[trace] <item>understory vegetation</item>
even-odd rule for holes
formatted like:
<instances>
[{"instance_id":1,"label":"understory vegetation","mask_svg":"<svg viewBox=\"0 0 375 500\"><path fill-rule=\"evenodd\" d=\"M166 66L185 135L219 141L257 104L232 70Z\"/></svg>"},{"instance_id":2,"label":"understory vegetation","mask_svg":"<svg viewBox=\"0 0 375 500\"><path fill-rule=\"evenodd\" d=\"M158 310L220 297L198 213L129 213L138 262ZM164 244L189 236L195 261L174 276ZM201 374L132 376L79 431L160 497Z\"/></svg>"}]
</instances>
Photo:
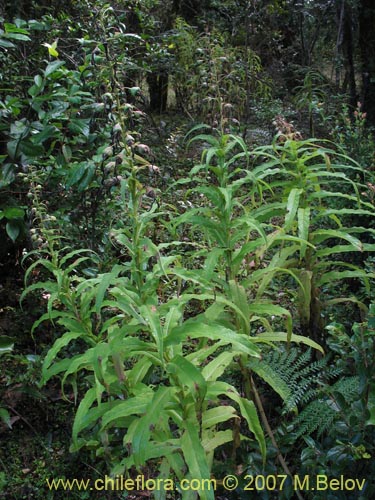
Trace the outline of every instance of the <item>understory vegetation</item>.
<instances>
[{"instance_id":1,"label":"understory vegetation","mask_svg":"<svg viewBox=\"0 0 375 500\"><path fill-rule=\"evenodd\" d=\"M375 493L375 269L375 137L375 73L364 47L375 43L368 34L363 14L375 16L375 8L365 1L319 2L260 1L258 6L240 0L160 2L155 0L106 2L80 0L76 2L0 2L0 219L0 436L0 499L114 498L197 499L371 499ZM52 480L122 478L135 481L140 476L174 488L138 486L132 491L48 487ZM359 481L356 488L313 489L317 475L330 479L347 478ZM361 81L360 68L367 68L371 79ZM311 487L295 488L309 476Z\"/></svg>"}]
</instances>

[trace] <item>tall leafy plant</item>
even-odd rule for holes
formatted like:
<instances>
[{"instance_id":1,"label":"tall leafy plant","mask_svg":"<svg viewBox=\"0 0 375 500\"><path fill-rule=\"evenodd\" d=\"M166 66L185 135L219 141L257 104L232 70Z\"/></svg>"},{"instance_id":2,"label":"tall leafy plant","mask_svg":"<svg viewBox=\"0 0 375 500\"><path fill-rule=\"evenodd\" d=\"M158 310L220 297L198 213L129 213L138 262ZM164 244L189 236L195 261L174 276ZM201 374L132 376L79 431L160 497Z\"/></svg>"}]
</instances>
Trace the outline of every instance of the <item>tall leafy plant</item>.
<instances>
[{"instance_id":1,"label":"tall leafy plant","mask_svg":"<svg viewBox=\"0 0 375 500\"><path fill-rule=\"evenodd\" d=\"M147 190L140 180L141 171L148 165L138 165L131 147L124 149L123 163L126 167L118 192L122 201L124 224L110 233L115 244L125 249L127 258L108 272L85 280L79 270L88 257L77 252L55 251L53 245L29 268L28 277L35 266L43 265L56 279L29 285L24 294L43 287L50 293L47 313L35 324L35 328L48 319L54 320L61 330L61 335L45 356L42 383L58 375L63 385L72 384L77 400L81 387L85 387L74 421L72 451L88 446L107 459L114 474L149 464L158 469L161 478L171 476L210 479L215 451L220 445L232 443L234 451L246 437L233 422L242 417L265 459L265 440L258 413L274 445L278 449L253 378L253 372L261 377L285 400L291 395L284 380L255 361L260 358L262 345L277 342L299 342L321 350L314 338L293 334L292 312L286 304L276 304L268 298L277 280L294 280L299 301L300 324L313 307L315 287L333 279L341 280L350 277L367 278L360 268L336 259L332 255L372 249L372 245L362 243L355 235L367 232L364 228L348 228L341 222L345 217L368 214L370 207L360 199L358 188L344 171L359 168L345 157L335 156L345 162L331 162L334 152L313 142L293 141L249 151L242 139L234 136L200 134L193 140L204 140L211 146L203 152L203 162L192 169L191 207L177 217L170 217L168 206L159 205L147 196ZM241 396L238 388L220 379L237 365L247 396ZM338 179L353 188L353 195L330 189ZM169 236L163 243L157 243L154 238L156 221ZM203 249L191 255L186 236L179 240L180 229ZM350 201L352 208L336 207L341 200ZM200 498L212 498L213 493L201 490ZM289 470L279 451L278 456L287 474ZM191 258L200 266L191 266ZM184 499L193 494L184 492ZM332 238L334 246L326 245Z\"/></svg>"},{"instance_id":2,"label":"tall leafy plant","mask_svg":"<svg viewBox=\"0 0 375 500\"><path fill-rule=\"evenodd\" d=\"M226 314L227 308L238 309L234 303L208 292L207 284L192 277L189 289L177 294L176 282L186 277L184 270L174 265L179 255L163 255L163 244L156 246L147 235L153 220L160 215L154 204L149 211L142 209L141 202L146 192L137 178L139 169L130 158L128 176L122 183L122 193L128 226L112 234L118 244L125 246L129 253L129 262L113 267L111 272L88 280L80 277L78 270L86 258L77 251L57 253L50 248L51 258L40 258L29 267L28 277L35 266L41 265L54 275L55 279L29 285L24 294L41 287L50 293L47 313L36 322L35 328L48 319L54 320L63 332L48 352L43 363L42 383L48 382L53 376L61 375L63 388L68 382L72 384L77 398L84 377L86 390L79 404L73 427L73 451L79 450L83 446L93 447L108 460L113 472L128 471L151 462L162 477L210 479L214 450L220 445L233 442L235 447L242 438L233 422L242 417L257 440L261 451L265 457L265 440L254 404L241 396L237 388L219 379L236 357L243 356L260 357L260 350L250 337L215 319ZM192 301L200 301L206 305L202 314L187 318L186 309ZM213 498L213 491L199 491L200 498ZM194 496L192 492L184 492L184 499ZM162 499L167 492L160 492Z\"/></svg>"},{"instance_id":3,"label":"tall leafy plant","mask_svg":"<svg viewBox=\"0 0 375 500\"><path fill-rule=\"evenodd\" d=\"M361 266L353 263L353 257L357 253L374 251L373 230L356 225L355 221L373 217L373 208L362 196L360 192L361 186L352 181L353 172L360 174L361 168L357 163L346 156L336 152L321 141L288 141L282 145L276 144L254 150L255 156L260 164L253 172L263 171L261 177L269 182L274 194L266 207L261 207L258 213L262 222L271 216L278 223L274 235L282 232L290 243L284 246L272 257L274 271L261 281L258 293L263 290L279 267L287 268L293 274L298 285L298 308L301 327L311 338L321 342L324 325L321 318L323 301L326 306L345 302L353 302L362 307L355 295L321 298L328 282L341 283L348 279L360 279L368 288L370 275ZM253 276L245 282L249 285L253 282Z\"/></svg>"}]
</instances>

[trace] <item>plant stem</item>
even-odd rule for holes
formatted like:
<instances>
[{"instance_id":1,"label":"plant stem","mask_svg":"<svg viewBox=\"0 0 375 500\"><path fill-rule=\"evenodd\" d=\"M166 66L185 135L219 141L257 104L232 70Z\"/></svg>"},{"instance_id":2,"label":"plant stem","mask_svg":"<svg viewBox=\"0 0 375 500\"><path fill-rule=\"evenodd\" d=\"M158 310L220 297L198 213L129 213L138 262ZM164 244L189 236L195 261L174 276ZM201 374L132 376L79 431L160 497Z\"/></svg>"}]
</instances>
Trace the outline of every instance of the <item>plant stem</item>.
<instances>
[{"instance_id":1,"label":"plant stem","mask_svg":"<svg viewBox=\"0 0 375 500\"><path fill-rule=\"evenodd\" d=\"M264 410L263 404L262 403L254 381L251 375L250 376L251 389L254 397L254 401L258 409L261 419L266 430L271 440L271 441L277 452L277 458L285 473L290 477L292 476L291 472L289 468L282 455L277 443L273 432L271 428ZM301 494L296 489L296 495L299 500L304 500Z\"/></svg>"}]
</instances>

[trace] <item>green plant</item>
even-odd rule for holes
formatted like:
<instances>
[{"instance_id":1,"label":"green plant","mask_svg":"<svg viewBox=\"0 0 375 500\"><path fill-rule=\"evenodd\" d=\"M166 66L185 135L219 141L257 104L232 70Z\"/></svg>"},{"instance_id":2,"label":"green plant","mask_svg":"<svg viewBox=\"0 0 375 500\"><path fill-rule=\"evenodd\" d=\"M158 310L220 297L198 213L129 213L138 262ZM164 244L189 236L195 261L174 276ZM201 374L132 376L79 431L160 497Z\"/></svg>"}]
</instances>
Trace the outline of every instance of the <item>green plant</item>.
<instances>
[{"instance_id":1,"label":"green plant","mask_svg":"<svg viewBox=\"0 0 375 500\"><path fill-rule=\"evenodd\" d=\"M353 217L373 216L373 206L361 198L358 187L351 179L352 173L361 171L360 167L347 157L314 141L298 141L288 140L283 144L260 147L250 152L242 140L233 136L223 135L218 139L205 135L198 135L196 140L204 140L213 146L204 153L204 162L193 169L193 180L201 185L193 190L209 200L175 220L174 224L190 222L200 231L194 237L200 239L199 233L203 231L210 250L205 265L207 280L217 280L221 288L223 278L227 281L235 279L252 294L256 304L265 300L268 290L277 277L288 275L297 286L297 304L301 328L309 337L321 343L323 330L321 296L326 283L351 278L361 278L368 289L372 274L346 260L345 254L374 250L373 243L361 243L360 235L367 239L372 230L350 226ZM327 306L347 301L363 306L355 296L324 299ZM291 318L290 313L280 310L269 314ZM254 304L255 321L259 321L259 314L263 309ZM217 275L212 272L221 262L223 271ZM336 186L338 181L346 192L338 192ZM267 330L272 330L267 320L262 320ZM275 310L280 306L272 306Z\"/></svg>"},{"instance_id":2,"label":"green plant","mask_svg":"<svg viewBox=\"0 0 375 500\"><path fill-rule=\"evenodd\" d=\"M359 188L351 179L353 172L361 173L361 168L349 158L313 141L287 141L282 145L258 148L255 152L256 156L262 160L266 158L253 172L255 176L261 169L276 195L271 198L272 202L254 212L261 221L273 218L276 228L268 238L277 241L281 233L291 242L273 256L273 263L270 269L274 269L262 283L259 289L261 292L279 268L287 268L295 278L299 288L297 300L301 328L317 341L322 341L322 303L334 305L344 301L353 302L363 307L355 296L349 297L322 298L326 283L351 278L360 278L368 288L371 274L365 272L360 266L351 264L344 256L353 252L374 251L373 243L365 243L360 240L361 235L366 240L371 231L363 227L351 226L352 217L373 216L371 204L361 198ZM338 181L341 186L341 192L336 191ZM246 283L250 285L255 280L251 277ZM281 198L283 202L275 201Z\"/></svg>"},{"instance_id":3,"label":"green plant","mask_svg":"<svg viewBox=\"0 0 375 500\"><path fill-rule=\"evenodd\" d=\"M344 105L341 111L338 115L331 133L333 139L343 150L347 154L356 160L363 168L361 181L366 180L371 182L372 178L372 171L374 167L375 143L371 129L368 128L366 122L366 114L362 110L362 104L358 101L357 108L351 113L348 106Z\"/></svg>"},{"instance_id":4,"label":"green plant","mask_svg":"<svg viewBox=\"0 0 375 500\"><path fill-rule=\"evenodd\" d=\"M331 383L327 381L316 386L316 395L306 406L302 406L300 412L293 422L292 434L294 439L302 437L304 442L300 456L302 471L318 470L324 474L329 473L337 476L350 470L354 477L365 478L364 487L361 493L366 498L373 494L373 484L366 479L373 474L374 434L374 364L373 359L374 337L374 306L370 305L368 318L362 323L353 324L352 335L347 333L342 325L335 323L328 326L328 346L335 355L333 368L341 372L339 379ZM345 494L340 494L339 498L345 498ZM331 421L331 426L326 425Z\"/></svg>"},{"instance_id":5,"label":"green plant","mask_svg":"<svg viewBox=\"0 0 375 500\"><path fill-rule=\"evenodd\" d=\"M259 356L259 349L251 338L213 319L225 312L226 307L237 308L227 300L217 298L202 284L197 288L192 277L193 289L176 295L175 284L181 279L190 279L184 270L172 266L179 256L162 256L163 245L157 247L147 236L152 220L159 216L154 205L148 212L140 209L144 191L137 178L138 169L134 164L126 180L121 181L128 227L113 233L113 237L129 251L129 263L115 266L110 273L87 280L76 275L79 267L88 257L77 257L80 252L55 251L52 244L28 270L26 279L36 266L43 266L54 275L56 281L39 282L29 285L23 295L41 287L49 293L48 312L35 323L34 330L45 320L54 320L64 331L50 349L43 363L43 383L61 373L63 388L69 381L77 394L80 373L85 372L84 378L89 387L79 405L74 422L72 451L84 446L95 447L98 455L104 455L115 474L152 462L163 478L173 473L177 478L188 477L209 479L214 450L221 444L234 441L230 422L241 414L255 435L264 456L264 437L253 402L241 397L236 388L218 379L237 356ZM184 319L185 308L194 300L211 303L201 315ZM212 492L200 491L201 498L212 498ZM229 428L218 430L217 425L226 423ZM75 352L79 345L84 346L83 352ZM231 400L235 406L222 404ZM73 351L73 356L67 356L67 350Z\"/></svg>"},{"instance_id":6,"label":"green plant","mask_svg":"<svg viewBox=\"0 0 375 500\"><path fill-rule=\"evenodd\" d=\"M320 393L322 385L334 380L343 373L343 369L336 366L329 367L330 361L328 355L318 360L313 360L311 351L310 349L303 351L299 348L293 347L288 350L278 349L271 350L263 355L262 361L256 360L250 362L251 369L258 373L264 373L263 378L279 377L284 385L284 392L288 395L284 398L283 405L283 414L290 412L297 412L297 407L304 406L313 399L317 399L317 394Z\"/></svg>"},{"instance_id":7,"label":"green plant","mask_svg":"<svg viewBox=\"0 0 375 500\"><path fill-rule=\"evenodd\" d=\"M5 219L6 223L6 232L9 237L14 243L20 234L24 233L25 229L24 219L25 215L25 210L20 207L6 207L0 211L0 220Z\"/></svg>"},{"instance_id":8,"label":"green plant","mask_svg":"<svg viewBox=\"0 0 375 500\"><path fill-rule=\"evenodd\" d=\"M147 155L148 147L137 154L139 134L133 130L120 141L122 130L137 127L136 122L143 113L133 104L127 103L127 95L137 95L141 89L132 86L125 89L116 72L128 70L130 63L127 56L128 47L140 42L140 38L126 32L121 16L117 17L110 5L104 5L98 12L98 22L90 33L83 32L82 38L76 39L69 55L65 48L66 40L57 37L54 41L44 39L42 45L48 61L29 72L35 76L23 83L26 91L13 96L10 88L0 104L0 129L2 144L2 171L0 177L0 188L4 188L0 205L3 209L0 214L7 221L6 230L13 239L26 231L20 213L27 205L26 196L32 204L27 184L29 167L38 169L38 178L45 197L51 204L49 211L56 216L64 233L73 236L87 246L105 251L108 240L102 221L117 210L114 192L121 179L124 151L130 142L134 147L134 155L142 165L151 164L140 155ZM54 25L47 15L42 22L28 24L24 21L17 23L35 32L49 30L54 34ZM11 33L15 36L26 28L13 28ZM73 23L72 31L81 29ZM66 17L62 16L64 25L68 22Z\"/></svg>"},{"instance_id":9,"label":"green plant","mask_svg":"<svg viewBox=\"0 0 375 500\"><path fill-rule=\"evenodd\" d=\"M176 21L176 30L172 40L175 56L176 66L173 76L176 93L177 105L187 112L197 116L203 117L213 125L221 130L238 130L239 119L246 114L247 93L251 94L253 98L263 98L271 96L270 83L262 73L262 67L260 58L254 51L239 46L234 50L229 44L224 34L216 30L204 33L200 33L180 17Z\"/></svg>"},{"instance_id":10,"label":"green plant","mask_svg":"<svg viewBox=\"0 0 375 500\"><path fill-rule=\"evenodd\" d=\"M261 360L252 360L249 366L256 371L261 371L261 379L280 377L289 396L283 400L274 400L264 384L259 387L264 401L272 399L272 416L274 420L274 432L280 448L289 459L295 472L300 476L320 474L337 477L349 473L361 482L360 494L364 499L373 495L373 484L367 479L373 475L374 433L374 417L373 382L374 376L373 347L374 308L371 304L367 320L361 323L354 324L351 333L341 324L333 323L327 327L329 356L314 361L311 357L311 352L292 347L289 351L282 349L274 349L264 353ZM248 455L248 474L276 474L274 455L275 451L270 446L266 472L262 471L259 459L256 455ZM326 498L328 492L304 490L303 498ZM286 486L280 494L280 498L289 498L293 494L286 481ZM347 491L333 493L335 498L342 499L347 498Z\"/></svg>"},{"instance_id":11,"label":"green plant","mask_svg":"<svg viewBox=\"0 0 375 500\"><path fill-rule=\"evenodd\" d=\"M290 141L249 151L241 138L226 134L200 134L191 141L203 140L211 146L203 152L202 163L192 169L189 179L180 179L169 189L195 182L189 191L190 207L176 217L176 207L162 204L157 195L147 196L147 188L140 180L148 164L139 164L131 145L123 150L124 175L118 187L124 220L110 231L110 238L126 257L107 273L100 272L97 257L57 247L59 236L50 226L51 220L43 216L44 205L36 203L35 209L41 220L40 228L42 245L34 254L41 256L27 269L26 280L37 266L43 266L54 278L28 285L23 295L41 288L49 294L47 312L34 324L33 332L46 320L55 321L62 333L44 358L42 384L59 374L63 387L72 384L76 402L83 390L73 426L73 452L88 446L106 460L113 474L149 466L163 478L171 476L209 479L214 466L214 452L222 444L232 445L233 453L248 437L236 429L235 420L242 418L255 438L264 462L266 450L261 420L285 472L290 473L265 413L254 376L261 377L288 405L297 405L296 393L303 385L303 377L288 383L277 370L268 370L258 362L265 345L283 342L301 343L322 351L316 341L321 330L313 330L321 316L316 288L335 279L359 278L366 282L368 275L362 269L333 256L364 250L373 251L373 244L363 244L354 234L365 234L367 229L344 226L345 216L372 214L370 204L361 200L357 186L344 172L360 169L346 157L313 141ZM296 312L288 303L275 303L269 297L276 283L293 282L300 324L309 335L295 335L291 316ZM246 395L241 397L238 387L223 380L227 372L237 372ZM337 192L333 187L338 180L352 189L353 193ZM346 301L358 303L357 298L333 297L331 305ZM91 280L84 276L84 266L91 265L96 270ZM325 363L318 362L305 372L310 375ZM200 498L212 498L212 493L201 490ZM305 423L301 416L300 429L314 429ZM350 207L336 208L343 199ZM34 199L38 199L39 187L35 186ZM157 232L162 231L162 243L158 242Z\"/></svg>"},{"instance_id":12,"label":"green plant","mask_svg":"<svg viewBox=\"0 0 375 500\"><path fill-rule=\"evenodd\" d=\"M297 109L301 111L307 109L309 125L309 133L310 137L315 137L315 121L316 115L321 114L322 105L326 100L326 95L329 85L326 78L318 71L310 69L305 74L302 85L296 87L295 91L296 93L294 99Z\"/></svg>"},{"instance_id":13,"label":"green plant","mask_svg":"<svg viewBox=\"0 0 375 500\"><path fill-rule=\"evenodd\" d=\"M4 355L4 354L12 352L14 344L14 339L8 336L2 335L0 337L0 355ZM4 422L10 429L11 427L11 418L9 413L7 409L3 407L0 406L0 421ZM0 489L1 491L1 487L0 485Z\"/></svg>"}]
</instances>

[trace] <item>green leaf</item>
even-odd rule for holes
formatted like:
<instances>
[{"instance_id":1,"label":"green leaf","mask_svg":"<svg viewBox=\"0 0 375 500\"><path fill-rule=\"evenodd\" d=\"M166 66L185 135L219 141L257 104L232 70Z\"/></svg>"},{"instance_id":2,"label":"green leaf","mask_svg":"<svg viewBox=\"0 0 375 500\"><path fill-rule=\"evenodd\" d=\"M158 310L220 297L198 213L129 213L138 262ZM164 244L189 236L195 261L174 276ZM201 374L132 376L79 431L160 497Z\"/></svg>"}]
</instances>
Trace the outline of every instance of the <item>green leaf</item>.
<instances>
[{"instance_id":1,"label":"green leaf","mask_svg":"<svg viewBox=\"0 0 375 500\"><path fill-rule=\"evenodd\" d=\"M271 368L270 365L266 364L264 360L251 359L248 364L249 368L257 374L261 378L272 387L272 388L285 402L290 396L291 390L287 383L280 377L280 375Z\"/></svg>"},{"instance_id":2,"label":"green leaf","mask_svg":"<svg viewBox=\"0 0 375 500\"><path fill-rule=\"evenodd\" d=\"M20 233L20 225L15 222L11 221L6 224L6 230L7 234L11 239L14 243L15 242Z\"/></svg>"},{"instance_id":3,"label":"green leaf","mask_svg":"<svg viewBox=\"0 0 375 500\"><path fill-rule=\"evenodd\" d=\"M90 408L96 399L96 388L92 388L87 391L85 395L81 401L76 412L72 430L72 438L74 443L77 443L78 434L81 430L85 428L87 424L86 425L85 419L88 412Z\"/></svg>"},{"instance_id":4,"label":"green leaf","mask_svg":"<svg viewBox=\"0 0 375 500\"><path fill-rule=\"evenodd\" d=\"M2 35L8 39L11 39L21 41L29 41L31 40L29 36L19 33L7 33L6 35Z\"/></svg>"},{"instance_id":5,"label":"green leaf","mask_svg":"<svg viewBox=\"0 0 375 500\"><path fill-rule=\"evenodd\" d=\"M57 127L50 125L44 126L41 132L34 135L33 138L34 143L38 145L48 140L49 141L54 138L59 136L60 131Z\"/></svg>"},{"instance_id":6,"label":"green leaf","mask_svg":"<svg viewBox=\"0 0 375 500\"><path fill-rule=\"evenodd\" d=\"M123 269L121 265L115 265L110 273L107 273L103 275L99 275L100 283L97 289L96 295L95 308L96 313L99 314L101 309L104 297L111 282L115 280Z\"/></svg>"},{"instance_id":7,"label":"green leaf","mask_svg":"<svg viewBox=\"0 0 375 500\"><path fill-rule=\"evenodd\" d=\"M48 27L47 23L41 22L34 20L30 20L29 19L28 24L31 30L40 31L44 31L48 29Z\"/></svg>"},{"instance_id":8,"label":"green leaf","mask_svg":"<svg viewBox=\"0 0 375 500\"><path fill-rule=\"evenodd\" d=\"M83 162L72 166L67 176L66 181L66 188L68 189L74 185L78 185L78 190L81 192L85 190L90 183L94 176L96 167L94 163L88 162Z\"/></svg>"},{"instance_id":9,"label":"green leaf","mask_svg":"<svg viewBox=\"0 0 375 500\"><path fill-rule=\"evenodd\" d=\"M72 157L72 151L69 145L65 144L62 147L62 152L65 160L68 164L71 161Z\"/></svg>"},{"instance_id":10,"label":"green leaf","mask_svg":"<svg viewBox=\"0 0 375 500\"><path fill-rule=\"evenodd\" d=\"M15 178L15 173L16 169L14 164L7 163L0 170L0 188L6 187L7 186L13 182Z\"/></svg>"},{"instance_id":11,"label":"green leaf","mask_svg":"<svg viewBox=\"0 0 375 500\"><path fill-rule=\"evenodd\" d=\"M59 353L61 349L67 345L73 340L78 339L76 338L82 337L83 333L82 331L77 331L73 332L66 332L63 336L56 340L51 348L48 352L44 360L42 370L42 378L44 383L50 378L50 374L48 368L55 359L57 354Z\"/></svg>"},{"instance_id":12,"label":"green leaf","mask_svg":"<svg viewBox=\"0 0 375 500\"><path fill-rule=\"evenodd\" d=\"M249 311L257 316L261 315L276 316L286 316L286 326L289 338L291 337L292 333L292 319L290 311L283 307L268 303L255 303L249 305Z\"/></svg>"},{"instance_id":13,"label":"green leaf","mask_svg":"<svg viewBox=\"0 0 375 500\"><path fill-rule=\"evenodd\" d=\"M238 402L242 416L245 418L252 433L254 434L259 445L263 460L263 463L265 463L266 457L266 445L265 438L262 427L260 423L256 408L254 402L247 399L241 397L237 398L233 398L233 394L228 393L229 397L230 397Z\"/></svg>"},{"instance_id":14,"label":"green leaf","mask_svg":"<svg viewBox=\"0 0 375 500\"><path fill-rule=\"evenodd\" d=\"M373 278L375 277L375 273L366 273L366 271L361 269L351 271L334 271L328 272L324 274L316 281L316 285L319 286L326 283L333 283L331 282L350 278L361 278L365 280L371 277Z\"/></svg>"},{"instance_id":15,"label":"green leaf","mask_svg":"<svg viewBox=\"0 0 375 500\"><path fill-rule=\"evenodd\" d=\"M48 48L48 52L50 56L54 57L58 57L59 55L58 51L56 49L57 45L57 41L56 41L51 45L47 43L46 42L42 44L44 46Z\"/></svg>"},{"instance_id":16,"label":"green leaf","mask_svg":"<svg viewBox=\"0 0 375 500\"><path fill-rule=\"evenodd\" d=\"M288 333L282 332L263 332L258 334L252 339L256 342L260 341L261 342L291 342L302 343L313 348L319 350L323 354L325 353L322 347L314 341L307 337L294 334L290 337Z\"/></svg>"},{"instance_id":17,"label":"green leaf","mask_svg":"<svg viewBox=\"0 0 375 500\"><path fill-rule=\"evenodd\" d=\"M171 401L175 390L173 387L169 387L159 386L153 398L149 403L146 409L146 414L140 418L134 431L134 434L132 442L132 448L134 459L136 466L144 465L146 458L148 445L152 427L156 425L161 415L166 410L167 403Z\"/></svg>"},{"instance_id":18,"label":"green leaf","mask_svg":"<svg viewBox=\"0 0 375 500\"><path fill-rule=\"evenodd\" d=\"M290 230L293 224L299 205L300 196L303 192L302 189L293 188L290 193L288 197L287 206L287 212L284 225L286 231Z\"/></svg>"},{"instance_id":19,"label":"green leaf","mask_svg":"<svg viewBox=\"0 0 375 500\"><path fill-rule=\"evenodd\" d=\"M26 35L29 34L29 31L25 29L23 29L19 27L15 24L5 22L4 25L4 27L6 34L13 33L18 33ZM16 23L20 20L15 20Z\"/></svg>"},{"instance_id":20,"label":"green leaf","mask_svg":"<svg viewBox=\"0 0 375 500\"><path fill-rule=\"evenodd\" d=\"M132 87L128 89L131 95L134 96L135 96L141 92L141 91L140 87Z\"/></svg>"},{"instance_id":21,"label":"green leaf","mask_svg":"<svg viewBox=\"0 0 375 500\"><path fill-rule=\"evenodd\" d=\"M187 321L182 325L172 330L171 334L165 339L165 345L173 345L179 343L187 338L188 336L192 338L207 338L211 340L218 340L224 343L232 343L234 350L235 350L251 356L260 357L259 349L253 344L252 339L246 335L238 333L218 323L214 323L208 324L201 321L191 320L193 321Z\"/></svg>"},{"instance_id":22,"label":"green leaf","mask_svg":"<svg viewBox=\"0 0 375 500\"><path fill-rule=\"evenodd\" d=\"M15 46L14 44L9 41L4 39L5 38L0 38L0 47L7 49L8 48L14 48Z\"/></svg>"},{"instance_id":23,"label":"green leaf","mask_svg":"<svg viewBox=\"0 0 375 500\"><path fill-rule=\"evenodd\" d=\"M20 142L20 151L25 155L33 158L40 157L42 156L44 152L44 148L42 145L32 142L31 140L25 139Z\"/></svg>"},{"instance_id":24,"label":"green leaf","mask_svg":"<svg viewBox=\"0 0 375 500\"><path fill-rule=\"evenodd\" d=\"M331 238L342 239L346 240L350 243L359 251L363 251L363 246L360 240L353 236L347 232L338 230L326 229L322 229L310 233L311 240L314 244L321 243L326 240Z\"/></svg>"},{"instance_id":25,"label":"green leaf","mask_svg":"<svg viewBox=\"0 0 375 500\"><path fill-rule=\"evenodd\" d=\"M215 408L211 408L203 412L202 419L202 428L205 429L215 426L219 423L224 422L228 420L237 416L235 408L231 406L219 406Z\"/></svg>"},{"instance_id":26,"label":"green leaf","mask_svg":"<svg viewBox=\"0 0 375 500\"><path fill-rule=\"evenodd\" d=\"M11 418L9 412L4 408L0 407L0 421L4 422L11 430L12 427L11 422ZM1 488L1 483L0 485L0 490Z\"/></svg>"},{"instance_id":27,"label":"green leaf","mask_svg":"<svg viewBox=\"0 0 375 500\"><path fill-rule=\"evenodd\" d=\"M24 209L17 207L8 207L4 209L3 213L5 217L9 220L13 219L22 218L24 217L25 213Z\"/></svg>"},{"instance_id":28,"label":"green leaf","mask_svg":"<svg viewBox=\"0 0 375 500\"><path fill-rule=\"evenodd\" d=\"M326 247L324 247L318 250L317 250L315 255L320 258L322 257L329 256L339 253L355 252L359 252L358 248L352 245L334 245L336 246L324 248ZM363 251L368 252L374 252L375 250L375 245L373 244L368 244L364 243L363 246Z\"/></svg>"},{"instance_id":29,"label":"green leaf","mask_svg":"<svg viewBox=\"0 0 375 500\"><path fill-rule=\"evenodd\" d=\"M298 235L301 240L300 253L300 257L301 259L305 258L307 246L307 241L309 237L310 221L310 208L298 208Z\"/></svg>"},{"instance_id":30,"label":"green leaf","mask_svg":"<svg viewBox=\"0 0 375 500\"><path fill-rule=\"evenodd\" d=\"M210 479L210 472L204 448L203 448L200 437L198 433L199 426L197 422L192 422L188 420L185 424L186 429L181 439L181 447L188 469L191 478L196 479L201 481L205 479ZM199 491L200 500L214 500L214 491L209 489L203 489Z\"/></svg>"},{"instance_id":31,"label":"green leaf","mask_svg":"<svg viewBox=\"0 0 375 500\"><path fill-rule=\"evenodd\" d=\"M205 396L207 391L207 385L205 380L199 369L185 358L177 354L167 366L167 371L171 374L177 377L182 387L187 387L190 393L196 401L203 402Z\"/></svg>"},{"instance_id":32,"label":"green leaf","mask_svg":"<svg viewBox=\"0 0 375 500\"><path fill-rule=\"evenodd\" d=\"M204 450L207 454L213 452L220 446L224 444L229 443L233 441L233 431L229 429L224 431L216 431L213 436L211 436L202 439L202 445Z\"/></svg>"},{"instance_id":33,"label":"green leaf","mask_svg":"<svg viewBox=\"0 0 375 500\"><path fill-rule=\"evenodd\" d=\"M118 405L115 407L106 411L101 420L101 426L102 430L107 429L116 424L120 419L133 415L141 415L147 412L147 408L150 404L150 400L153 394L151 389L147 388L147 390L143 390L141 393L134 397L128 399L124 401L120 401Z\"/></svg>"},{"instance_id":34,"label":"green leaf","mask_svg":"<svg viewBox=\"0 0 375 500\"><path fill-rule=\"evenodd\" d=\"M232 352L227 351L221 353L214 359L204 366L202 370L202 374L206 381L214 381L222 375L227 368L231 363L233 359L239 352L232 351Z\"/></svg>"},{"instance_id":35,"label":"green leaf","mask_svg":"<svg viewBox=\"0 0 375 500\"><path fill-rule=\"evenodd\" d=\"M0 355L6 353L8 353L12 351L14 346L14 338L8 336L2 335L0 337Z\"/></svg>"},{"instance_id":36,"label":"green leaf","mask_svg":"<svg viewBox=\"0 0 375 500\"><path fill-rule=\"evenodd\" d=\"M159 355L162 361L164 354L164 337L159 315L156 307L152 305L141 305L139 309L149 327L150 331L157 346Z\"/></svg>"},{"instance_id":37,"label":"green leaf","mask_svg":"<svg viewBox=\"0 0 375 500\"><path fill-rule=\"evenodd\" d=\"M50 63L49 63L44 72L44 76L47 77L54 73L56 71L60 68L65 65L65 61L57 60Z\"/></svg>"},{"instance_id":38,"label":"green leaf","mask_svg":"<svg viewBox=\"0 0 375 500\"><path fill-rule=\"evenodd\" d=\"M90 131L90 125L91 119L84 119L72 118L69 123L68 127L71 132L75 134L81 134L87 138L88 138Z\"/></svg>"},{"instance_id":39,"label":"green leaf","mask_svg":"<svg viewBox=\"0 0 375 500\"><path fill-rule=\"evenodd\" d=\"M229 280L229 296L232 301L237 307L241 312L242 314L238 316L238 321L241 326L241 333L248 335L250 334L250 324L249 319L250 315L250 311L246 292L244 287L240 285L234 280Z\"/></svg>"}]
</instances>

